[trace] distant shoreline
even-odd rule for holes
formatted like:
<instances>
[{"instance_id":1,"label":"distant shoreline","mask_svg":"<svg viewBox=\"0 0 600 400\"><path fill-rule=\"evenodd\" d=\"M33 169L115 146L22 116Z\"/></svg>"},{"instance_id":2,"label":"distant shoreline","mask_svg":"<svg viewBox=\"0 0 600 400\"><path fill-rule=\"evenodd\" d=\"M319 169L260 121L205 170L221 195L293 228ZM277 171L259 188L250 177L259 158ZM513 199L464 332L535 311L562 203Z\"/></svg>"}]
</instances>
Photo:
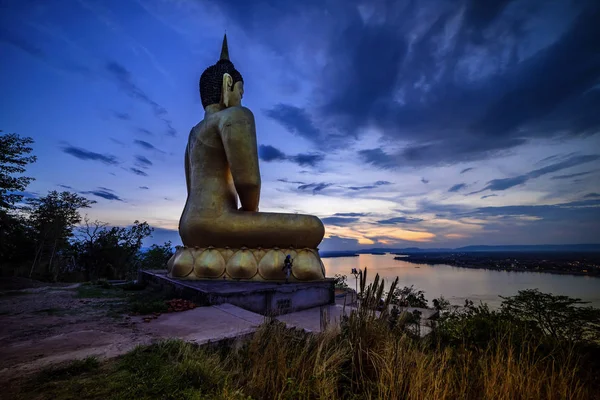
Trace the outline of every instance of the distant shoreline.
<instances>
[{"instance_id":1,"label":"distant shoreline","mask_svg":"<svg viewBox=\"0 0 600 400\"><path fill-rule=\"evenodd\" d=\"M366 252L332 252L323 254L322 258L356 257L362 254L379 255L388 254L395 255L394 260L409 262L413 264L421 264L433 266L441 264L459 268L478 269L513 272L529 272L546 273L560 275L585 276L600 278L600 254L587 252L534 251L530 252L518 251L503 251L451 252L434 252L428 253L424 252L414 253L391 252L387 253L379 252Z\"/></svg>"},{"instance_id":2,"label":"distant shoreline","mask_svg":"<svg viewBox=\"0 0 600 400\"><path fill-rule=\"evenodd\" d=\"M436 265L443 264L459 268L478 269L513 272L528 272L545 273L561 275L586 276L600 278L600 260L587 260L581 256L577 257L576 256L566 257L559 253L556 255L564 257L550 258L552 257L539 258L526 253L524 255L529 257L518 258L518 254L513 253L507 254L509 257L502 258L498 257L499 253L469 253L460 255L454 254L414 254L401 257L394 257L394 260L409 262L415 264Z\"/></svg>"}]
</instances>

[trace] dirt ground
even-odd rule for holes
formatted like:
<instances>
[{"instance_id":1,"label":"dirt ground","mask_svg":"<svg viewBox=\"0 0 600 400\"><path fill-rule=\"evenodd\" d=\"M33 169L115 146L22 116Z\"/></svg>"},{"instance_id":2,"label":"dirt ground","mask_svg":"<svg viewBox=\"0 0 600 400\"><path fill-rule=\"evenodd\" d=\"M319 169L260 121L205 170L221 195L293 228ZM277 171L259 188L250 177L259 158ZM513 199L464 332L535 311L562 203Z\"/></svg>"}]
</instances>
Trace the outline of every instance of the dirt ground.
<instances>
[{"instance_id":1,"label":"dirt ground","mask_svg":"<svg viewBox=\"0 0 600 400\"><path fill-rule=\"evenodd\" d=\"M120 313L123 309L124 298L77 298L79 285L51 284L25 280L17 280L13 279L12 283L4 279L0 281L0 384L17 376L22 376L53 364L89 356L97 356L102 359L125 353L140 344L147 344L156 339L155 334L147 329L141 317L133 317Z\"/></svg>"}]
</instances>

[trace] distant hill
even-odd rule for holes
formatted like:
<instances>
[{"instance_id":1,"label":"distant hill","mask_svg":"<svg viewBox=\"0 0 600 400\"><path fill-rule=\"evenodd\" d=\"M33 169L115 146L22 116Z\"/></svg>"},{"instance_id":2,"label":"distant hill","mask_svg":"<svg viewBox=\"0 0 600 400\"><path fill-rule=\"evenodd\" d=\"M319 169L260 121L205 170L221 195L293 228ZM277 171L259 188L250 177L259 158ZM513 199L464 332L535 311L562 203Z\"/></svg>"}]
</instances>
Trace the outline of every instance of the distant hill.
<instances>
[{"instance_id":1,"label":"distant hill","mask_svg":"<svg viewBox=\"0 0 600 400\"><path fill-rule=\"evenodd\" d=\"M575 244L573 245L500 245L496 246L480 245L474 245L455 248L434 248L424 249L416 247L402 248L376 248L362 249L355 251L328 251L320 252L322 257L337 257L350 256L358 254L373 254L396 253L404 254L425 253L469 252L568 252L600 252L600 244Z\"/></svg>"}]
</instances>

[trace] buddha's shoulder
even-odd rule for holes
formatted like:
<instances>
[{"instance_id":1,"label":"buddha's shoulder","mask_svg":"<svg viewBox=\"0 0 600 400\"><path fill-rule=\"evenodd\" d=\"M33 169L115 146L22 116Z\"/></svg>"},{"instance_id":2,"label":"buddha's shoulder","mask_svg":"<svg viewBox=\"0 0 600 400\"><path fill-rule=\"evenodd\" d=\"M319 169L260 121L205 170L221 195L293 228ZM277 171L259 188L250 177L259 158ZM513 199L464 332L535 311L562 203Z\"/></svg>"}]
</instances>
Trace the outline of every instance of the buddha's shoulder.
<instances>
[{"instance_id":1,"label":"buddha's shoulder","mask_svg":"<svg viewBox=\"0 0 600 400\"><path fill-rule=\"evenodd\" d=\"M226 109L219 112L221 121L224 123L229 123L234 122L240 120L254 120L253 114L251 110L245 107L241 106L237 106L233 107L230 107Z\"/></svg>"}]
</instances>

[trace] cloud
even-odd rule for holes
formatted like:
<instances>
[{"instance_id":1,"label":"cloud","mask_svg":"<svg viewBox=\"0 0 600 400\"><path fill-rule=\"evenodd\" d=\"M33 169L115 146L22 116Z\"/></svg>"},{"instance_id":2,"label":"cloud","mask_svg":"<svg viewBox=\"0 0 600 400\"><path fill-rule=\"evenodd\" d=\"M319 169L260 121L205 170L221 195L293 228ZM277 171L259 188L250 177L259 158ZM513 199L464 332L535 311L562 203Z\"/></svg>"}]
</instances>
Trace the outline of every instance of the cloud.
<instances>
[{"instance_id":1,"label":"cloud","mask_svg":"<svg viewBox=\"0 0 600 400\"><path fill-rule=\"evenodd\" d=\"M467 185L464 183L459 183L461 184L456 184L451 187L448 191L449 192L457 192L465 188L466 188Z\"/></svg>"},{"instance_id":2,"label":"cloud","mask_svg":"<svg viewBox=\"0 0 600 400\"><path fill-rule=\"evenodd\" d=\"M167 135L172 136L176 136L176 130L172 127L172 122L168 117L168 113L166 109L155 101L145 92L138 86L133 81L131 72L118 62L111 61L106 64L106 69L125 94L137 100L150 106L155 116L166 124L167 128Z\"/></svg>"},{"instance_id":3,"label":"cloud","mask_svg":"<svg viewBox=\"0 0 600 400\"><path fill-rule=\"evenodd\" d=\"M424 221L424 220L419 218L401 217L395 217L389 219L377 221L378 224L388 225L401 224L413 224L418 223Z\"/></svg>"},{"instance_id":4,"label":"cloud","mask_svg":"<svg viewBox=\"0 0 600 400\"><path fill-rule=\"evenodd\" d=\"M148 142L147 141L139 140L135 139L137 140L134 140L134 144L135 144L145 149L150 150L157 150L155 146Z\"/></svg>"},{"instance_id":5,"label":"cloud","mask_svg":"<svg viewBox=\"0 0 600 400\"><path fill-rule=\"evenodd\" d=\"M421 178L421 182L425 184L428 184L430 181L424 178Z\"/></svg>"},{"instance_id":6,"label":"cloud","mask_svg":"<svg viewBox=\"0 0 600 400\"><path fill-rule=\"evenodd\" d=\"M355 217L350 218L338 217L328 217L324 218L320 218L324 225L331 225L342 226L351 224L356 222L360 219Z\"/></svg>"},{"instance_id":7,"label":"cloud","mask_svg":"<svg viewBox=\"0 0 600 400\"><path fill-rule=\"evenodd\" d=\"M378 181L373 184L374 185L356 186L352 186L347 188L355 191L364 190L368 190L376 188L380 186L389 185L391 184L391 182L385 181Z\"/></svg>"},{"instance_id":8,"label":"cloud","mask_svg":"<svg viewBox=\"0 0 600 400\"><path fill-rule=\"evenodd\" d=\"M376 148L374 149L370 149L360 150L358 153L360 158L361 158L366 162L375 166L385 169L393 169L398 167L398 163L394 157L386 153L380 148Z\"/></svg>"},{"instance_id":9,"label":"cloud","mask_svg":"<svg viewBox=\"0 0 600 400\"><path fill-rule=\"evenodd\" d=\"M479 193L486 190L497 191L502 191L523 184L529 180L537 178L547 174L556 172L565 169L598 160L600 159L600 155L581 155L571 157L563 161L538 169L529 172L529 173L515 177L510 178L496 179L489 181L486 187L481 190L472 193Z\"/></svg>"},{"instance_id":10,"label":"cloud","mask_svg":"<svg viewBox=\"0 0 600 400\"><path fill-rule=\"evenodd\" d=\"M495 194L489 194L491 195L487 195L481 196L481 199L484 199L492 197L496 197L499 195Z\"/></svg>"},{"instance_id":11,"label":"cloud","mask_svg":"<svg viewBox=\"0 0 600 400\"><path fill-rule=\"evenodd\" d=\"M341 217L361 217L369 215L369 213L359 213L352 212L348 213L335 213L334 216Z\"/></svg>"},{"instance_id":12,"label":"cloud","mask_svg":"<svg viewBox=\"0 0 600 400\"><path fill-rule=\"evenodd\" d=\"M73 190L73 187L72 187L68 185L59 184L56 186L58 186L65 189L72 190Z\"/></svg>"},{"instance_id":13,"label":"cloud","mask_svg":"<svg viewBox=\"0 0 600 400\"><path fill-rule=\"evenodd\" d=\"M82 160L97 161L101 162L108 165L115 165L119 163L116 156L109 154L102 154L91 151L84 149L72 146L66 146L62 148L63 152L64 152Z\"/></svg>"},{"instance_id":14,"label":"cloud","mask_svg":"<svg viewBox=\"0 0 600 400\"><path fill-rule=\"evenodd\" d=\"M367 128L377 129L390 146L384 150L371 148L359 152L360 158L379 168L390 169L407 166L449 165L498 157L534 140L554 137L575 138L600 132L600 92L592 89L598 82L597 38L600 34L600 3L558 1L549 6L543 1L498 1L484 7L477 1L454 2L442 1L420 2L375 2L366 7L362 1L329 1L327 13L320 12L322 4L314 1L274 8L262 2L250 8L237 1L220 3L224 14L233 19L250 35L261 39L283 58L295 60L298 54L315 54L314 60L305 60L304 74L319 77L313 96L307 102L317 105L310 120L328 121L337 130L316 132L310 125L304 130L306 119L297 107L285 106L271 111L272 117L278 118L304 137L319 137L319 144L329 143L335 134L343 131L348 141L360 137ZM273 39L267 20L298 28ZM310 26L317 30L313 35L299 35Z\"/></svg>"},{"instance_id":15,"label":"cloud","mask_svg":"<svg viewBox=\"0 0 600 400\"><path fill-rule=\"evenodd\" d=\"M76 73L82 75L87 78L90 78L93 74L91 70L87 67L67 59L58 57L51 53L47 53L35 44L12 31L0 27L0 41L8 44L47 64L56 70L70 74Z\"/></svg>"},{"instance_id":16,"label":"cloud","mask_svg":"<svg viewBox=\"0 0 600 400\"><path fill-rule=\"evenodd\" d=\"M267 162L276 161L282 161L287 159L287 156L282 152L276 148L272 146L268 145L259 145L259 155L260 159Z\"/></svg>"},{"instance_id":17,"label":"cloud","mask_svg":"<svg viewBox=\"0 0 600 400\"><path fill-rule=\"evenodd\" d=\"M136 155L135 157L136 165L142 168L148 168L154 164L146 157L140 155Z\"/></svg>"},{"instance_id":18,"label":"cloud","mask_svg":"<svg viewBox=\"0 0 600 400\"><path fill-rule=\"evenodd\" d=\"M474 169L475 168L470 167L468 168L466 168L460 171L460 174L463 174L470 171Z\"/></svg>"},{"instance_id":19,"label":"cloud","mask_svg":"<svg viewBox=\"0 0 600 400\"><path fill-rule=\"evenodd\" d=\"M265 115L281 124L292 133L312 141L316 141L320 138L321 134L320 130L316 128L306 110L304 109L289 105L280 103L271 109L265 111Z\"/></svg>"},{"instance_id":20,"label":"cloud","mask_svg":"<svg viewBox=\"0 0 600 400\"><path fill-rule=\"evenodd\" d=\"M154 134L150 131L148 129L142 128L137 128L137 131L144 134L148 136L153 136Z\"/></svg>"},{"instance_id":21,"label":"cloud","mask_svg":"<svg viewBox=\"0 0 600 400\"><path fill-rule=\"evenodd\" d=\"M122 201L125 201L115 194L114 194L112 190L104 188L99 188L98 190L86 191L84 191L79 193L86 194L90 194L107 200L124 202Z\"/></svg>"},{"instance_id":22,"label":"cloud","mask_svg":"<svg viewBox=\"0 0 600 400\"><path fill-rule=\"evenodd\" d=\"M285 178L280 178L282 179L277 179L277 181L286 183L299 184L305 184L305 182L299 181L289 181L289 180Z\"/></svg>"},{"instance_id":23,"label":"cloud","mask_svg":"<svg viewBox=\"0 0 600 400\"><path fill-rule=\"evenodd\" d=\"M260 145L258 153L260 159L266 162L277 161L290 161L302 166L307 166L314 167L324 160L324 156L316 153L302 153L295 155L287 155L280 150L270 145Z\"/></svg>"},{"instance_id":24,"label":"cloud","mask_svg":"<svg viewBox=\"0 0 600 400\"><path fill-rule=\"evenodd\" d=\"M124 121L128 121L132 119L131 115L128 113L124 113L115 111L113 114L116 118Z\"/></svg>"},{"instance_id":25,"label":"cloud","mask_svg":"<svg viewBox=\"0 0 600 400\"><path fill-rule=\"evenodd\" d=\"M131 167L130 170L132 172L136 174L136 175L143 176L147 176L149 175L145 172L136 168Z\"/></svg>"},{"instance_id":26,"label":"cloud","mask_svg":"<svg viewBox=\"0 0 600 400\"><path fill-rule=\"evenodd\" d=\"M568 179L576 177L583 176L587 175L595 171L588 171L586 172L577 173L562 175L558 175L550 178L550 179L555 180L561 180Z\"/></svg>"},{"instance_id":27,"label":"cloud","mask_svg":"<svg viewBox=\"0 0 600 400\"><path fill-rule=\"evenodd\" d=\"M589 193L584 196L584 198L600 198L600 194L598 193Z\"/></svg>"},{"instance_id":28,"label":"cloud","mask_svg":"<svg viewBox=\"0 0 600 400\"><path fill-rule=\"evenodd\" d=\"M310 190L315 194L323 190L328 187L332 186L334 184L330 183L325 183L321 182L323 183L316 183L304 184L297 187L297 189L303 191Z\"/></svg>"},{"instance_id":29,"label":"cloud","mask_svg":"<svg viewBox=\"0 0 600 400\"><path fill-rule=\"evenodd\" d=\"M288 156L287 159L301 166L308 166L313 167L315 166L324 160L324 155L320 154L312 153L301 153L294 156Z\"/></svg>"}]
</instances>

